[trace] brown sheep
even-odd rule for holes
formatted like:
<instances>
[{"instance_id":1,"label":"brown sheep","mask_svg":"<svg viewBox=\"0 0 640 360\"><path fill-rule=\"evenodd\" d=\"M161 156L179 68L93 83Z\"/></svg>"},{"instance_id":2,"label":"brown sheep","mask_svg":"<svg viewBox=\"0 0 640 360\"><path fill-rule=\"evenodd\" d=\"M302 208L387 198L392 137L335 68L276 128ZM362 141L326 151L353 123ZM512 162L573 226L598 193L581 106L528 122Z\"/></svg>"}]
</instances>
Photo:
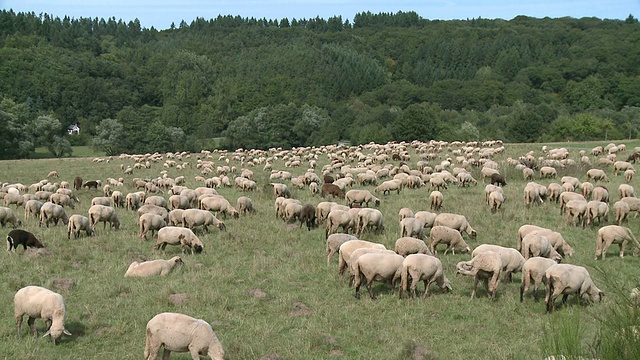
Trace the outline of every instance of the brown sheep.
<instances>
[{"instance_id":1,"label":"brown sheep","mask_svg":"<svg viewBox=\"0 0 640 360\"><path fill-rule=\"evenodd\" d=\"M345 192L336 185L332 183L326 183L322 185L321 191L321 195L323 198L329 195L333 196L335 198L344 199L345 197Z\"/></svg>"}]
</instances>

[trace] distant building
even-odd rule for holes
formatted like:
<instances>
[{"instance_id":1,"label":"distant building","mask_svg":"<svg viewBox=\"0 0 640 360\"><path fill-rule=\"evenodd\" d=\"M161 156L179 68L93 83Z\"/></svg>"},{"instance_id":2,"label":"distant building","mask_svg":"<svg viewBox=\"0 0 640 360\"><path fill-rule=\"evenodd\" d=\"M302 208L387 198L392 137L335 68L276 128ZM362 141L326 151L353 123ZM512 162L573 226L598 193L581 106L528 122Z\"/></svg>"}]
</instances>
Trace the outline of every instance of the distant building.
<instances>
[{"instance_id":1,"label":"distant building","mask_svg":"<svg viewBox=\"0 0 640 360\"><path fill-rule=\"evenodd\" d=\"M67 131L69 135L74 135L74 133L77 135L79 135L80 131L80 129L78 125L76 124L70 125Z\"/></svg>"}]
</instances>

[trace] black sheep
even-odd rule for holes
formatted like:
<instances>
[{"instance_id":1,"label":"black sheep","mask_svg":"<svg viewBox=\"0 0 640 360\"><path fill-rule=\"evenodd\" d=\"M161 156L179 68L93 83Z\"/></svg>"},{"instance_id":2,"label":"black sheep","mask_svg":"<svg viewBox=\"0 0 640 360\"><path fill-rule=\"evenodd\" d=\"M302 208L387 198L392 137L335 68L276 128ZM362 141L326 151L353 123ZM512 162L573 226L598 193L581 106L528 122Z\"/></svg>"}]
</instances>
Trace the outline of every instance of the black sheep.
<instances>
[{"instance_id":1,"label":"black sheep","mask_svg":"<svg viewBox=\"0 0 640 360\"><path fill-rule=\"evenodd\" d=\"M19 229L15 229L10 231L7 237L8 247L8 251L15 250L20 245L24 246L23 247L25 251L27 247L43 248L44 246L35 236L35 235L27 231Z\"/></svg>"},{"instance_id":2,"label":"black sheep","mask_svg":"<svg viewBox=\"0 0 640 360\"><path fill-rule=\"evenodd\" d=\"M500 174L492 174L490 183L494 185L497 185L503 187L507 185L507 184L504 177Z\"/></svg>"}]
</instances>

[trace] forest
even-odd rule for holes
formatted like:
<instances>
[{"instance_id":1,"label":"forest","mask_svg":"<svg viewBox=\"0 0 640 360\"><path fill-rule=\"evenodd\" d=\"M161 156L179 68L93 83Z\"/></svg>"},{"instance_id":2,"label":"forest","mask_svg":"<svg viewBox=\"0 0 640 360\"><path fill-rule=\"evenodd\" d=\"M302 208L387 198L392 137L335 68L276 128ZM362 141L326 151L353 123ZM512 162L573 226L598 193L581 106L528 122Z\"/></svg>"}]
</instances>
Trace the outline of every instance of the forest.
<instances>
[{"instance_id":1,"label":"forest","mask_svg":"<svg viewBox=\"0 0 640 360\"><path fill-rule=\"evenodd\" d=\"M347 141L353 144L410 140L475 140L498 139L510 143L637 138L640 119L640 25L633 15L624 20L589 18L534 18L521 16L511 19L426 20L414 12L382 13L359 12L351 21L338 17L306 19L259 19L228 15L211 19L197 18L161 31L141 27L139 20L75 18L1 10L0 19L0 101L0 159L32 158L36 147L45 147L56 157L72 155L74 145L88 145L110 154L164 151L197 151L203 148L255 148L311 146ZM67 135L68 128L75 123L81 128L80 135Z\"/></svg>"}]
</instances>

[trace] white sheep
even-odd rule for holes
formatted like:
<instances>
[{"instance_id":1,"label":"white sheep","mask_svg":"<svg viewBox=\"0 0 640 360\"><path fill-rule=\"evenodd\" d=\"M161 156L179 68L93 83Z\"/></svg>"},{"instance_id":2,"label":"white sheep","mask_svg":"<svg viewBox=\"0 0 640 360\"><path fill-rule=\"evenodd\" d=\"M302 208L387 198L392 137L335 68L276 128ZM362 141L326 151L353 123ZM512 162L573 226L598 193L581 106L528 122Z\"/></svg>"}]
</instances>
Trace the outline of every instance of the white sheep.
<instances>
[{"instance_id":1,"label":"white sheep","mask_svg":"<svg viewBox=\"0 0 640 360\"><path fill-rule=\"evenodd\" d=\"M534 230L528 233L539 235L546 237L549 241L552 247L563 257L567 256L572 258L574 250L564 239L561 233L548 229L542 229Z\"/></svg>"},{"instance_id":2,"label":"white sheep","mask_svg":"<svg viewBox=\"0 0 640 360\"><path fill-rule=\"evenodd\" d=\"M183 314L175 313L162 313L155 316L147 323L146 332L146 340L144 354L144 360L155 360L159 349L163 346L163 359L168 360L171 352L190 352L192 359L199 359L201 355L209 356L212 360L223 360L224 356L224 351L220 342L210 325L202 319L197 319Z\"/></svg>"},{"instance_id":3,"label":"white sheep","mask_svg":"<svg viewBox=\"0 0 640 360\"><path fill-rule=\"evenodd\" d=\"M249 197L245 196L241 196L237 198L236 204L237 210L239 214L249 214L247 213L255 214L256 210L251 199Z\"/></svg>"},{"instance_id":4,"label":"white sheep","mask_svg":"<svg viewBox=\"0 0 640 360\"><path fill-rule=\"evenodd\" d=\"M523 302L524 298L524 292L529 289L531 281L532 279L534 282L534 298L537 303L539 301L538 290L541 283L546 281L545 274L547 269L553 265L558 264L555 260L542 257L532 257L527 259L522 266L522 274L520 292L520 301Z\"/></svg>"},{"instance_id":5,"label":"white sheep","mask_svg":"<svg viewBox=\"0 0 640 360\"><path fill-rule=\"evenodd\" d=\"M587 215L587 202L582 200L569 200L565 205L565 226L568 225L570 219L572 218L572 222L573 226L577 226L579 222L584 229L586 221Z\"/></svg>"},{"instance_id":6,"label":"white sheep","mask_svg":"<svg viewBox=\"0 0 640 360\"><path fill-rule=\"evenodd\" d=\"M225 220L227 216L234 218L239 218L239 213L231 204L226 198L222 197L217 197L206 197L201 199L199 209L206 210L221 214Z\"/></svg>"},{"instance_id":7,"label":"white sheep","mask_svg":"<svg viewBox=\"0 0 640 360\"><path fill-rule=\"evenodd\" d=\"M181 226L182 224L182 215L184 211L183 209L172 209L168 214L168 223L166 223L170 226Z\"/></svg>"},{"instance_id":8,"label":"white sheep","mask_svg":"<svg viewBox=\"0 0 640 360\"><path fill-rule=\"evenodd\" d=\"M98 205L109 206L113 206L113 199L109 196L110 197L106 197L102 196L103 197L96 197L92 198L91 205Z\"/></svg>"},{"instance_id":9,"label":"white sheep","mask_svg":"<svg viewBox=\"0 0 640 360\"><path fill-rule=\"evenodd\" d=\"M183 253L188 249L191 251L191 254L202 252L204 248L203 244L199 238L195 235L191 229L180 227L165 226L158 231L158 235L154 249L161 249L164 253L167 245L180 245Z\"/></svg>"},{"instance_id":10,"label":"white sheep","mask_svg":"<svg viewBox=\"0 0 640 360\"><path fill-rule=\"evenodd\" d=\"M350 263L350 258L352 254L356 249L366 247L373 248L386 249L386 247L382 244L356 239L352 239L354 240L349 240L340 245L338 252L339 253L338 276L343 276L344 270L348 268Z\"/></svg>"},{"instance_id":11,"label":"white sheep","mask_svg":"<svg viewBox=\"0 0 640 360\"><path fill-rule=\"evenodd\" d=\"M187 196L181 195L177 194L179 195L171 195L168 201L170 210L177 209L187 209L192 207L191 204L190 200Z\"/></svg>"},{"instance_id":12,"label":"white sheep","mask_svg":"<svg viewBox=\"0 0 640 360\"><path fill-rule=\"evenodd\" d=\"M477 236L477 232L471 227L468 221L464 215L455 214L449 213L441 213L436 216L434 222L434 226L442 225L457 230L461 233L465 232L469 235L474 238Z\"/></svg>"},{"instance_id":13,"label":"white sheep","mask_svg":"<svg viewBox=\"0 0 640 360\"><path fill-rule=\"evenodd\" d=\"M152 239L153 237L153 232L158 231L162 228L167 225L166 221L160 216L152 213L147 213L140 216L138 220L139 224L139 238L146 240L146 236L147 232L151 231Z\"/></svg>"},{"instance_id":14,"label":"white sheep","mask_svg":"<svg viewBox=\"0 0 640 360\"><path fill-rule=\"evenodd\" d=\"M45 224L48 228L50 222L53 222L56 226L61 219L64 225L68 225L69 220L67 215L63 207L59 205L49 202L45 202L42 206L40 212L39 225Z\"/></svg>"},{"instance_id":15,"label":"white sheep","mask_svg":"<svg viewBox=\"0 0 640 360\"><path fill-rule=\"evenodd\" d=\"M117 231L120 227L120 221L114 208L109 206L99 205L94 205L89 208L88 212L91 226L94 231L96 226L98 222L103 222L103 229L106 229L106 223L109 222L111 227L114 227Z\"/></svg>"},{"instance_id":16,"label":"white sheep","mask_svg":"<svg viewBox=\"0 0 640 360\"><path fill-rule=\"evenodd\" d=\"M586 225L595 224L596 219L600 224L604 218L604 222L608 222L609 207L607 203L602 201L592 200L587 203L586 220Z\"/></svg>"},{"instance_id":17,"label":"white sheep","mask_svg":"<svg viewBox=\"0 0 640 360\"><path fill-rule=\"evenodd\" d=\"M376 187L374 191L377 192L382 192L384 196L385 195L390 193L392 191L396 191L398 195L402 189L403 185L403 184L402 180L396 179L393 180L389 180L385 181Z\"/></svg>"},{"instance_id":18,"label":"white sheep","mask_svg":"<svg viewBox=\"0 0 640 360\"><path fill-rule=\"evenodd\" d=\"M373 281L387 281L391 280L392 292L395 288L396 283L400 276L404 259L401 255L388 252L380 252L378 253L370 253L361 255L355 262L354 266L357 270L357 274L354 279L355 296L358 300L360 297L360 287L363 281L366 281L366 286L372 300L376 298L372 290L372 285Z\"/></svg>"},{"instance_id":19,"label":"white sheep","mask_svg":"<svg viewBox=\"0 0 640 360\"><path fill-rule=\"evenodd\" d=\"M410 218L415 217L413 210L407 207L404 207L400 209L398 214L399 216L399 221L401 221L405 218Z\"/></svg>"},{"instance_id":20,"label":"white sheep","mask_svg":"<svg viewBox=\"0 0 640 360\"><path fill-rule=\"evenodd\" d=\"M501 273L503 266L500 255L491 251L479 253L469 261L464 261L460 262L456 265L457 273L464 275L474 276L474 288L471 295L471 299L474 299L477 289L477 285L480 280L484 281L485 288L490 298L494 300L496 293Z\"/></svg>"},{"instance_id":21,"label":"white sheep","mask_svg":"<svg viewBox=\"0 0 640 360\"><path fill-rule=\"evenodd\" d=\"M624 201L621 200L616 202L613 206L615 215L615 219L618 225L621 226L623 222L627 219L629 213L630 213L631 209L628 203Z\"/></svg>"},{"instance_id":22,"label":"white sheep","mask_svg":"<svg viewBox=\"0 0 640 360\"><path fill-rule=\"evenodd\" d=\"M358 276L358 270L356 260L361 256L365 254L371 253L386 252L396 254L393 250L382 249L375 247L362 247L354 250L351 254L350 259L350 263L348 269L348 285L351 286L353 285L355 277Z\"/></svg>"},{"instance_id":23,"label":"white sheep","mask_svg":"<svg viewBox=\"0 0 640 360\"><path fill-rule=\"evenodd\" d=\"M422 210L424 211L419 211L415 212L414 217L417 218L423 219L425 224L424 227L427 228L432 228L435 222L437 215L436 213L428 212L430 211L426 211Z\"/></svg>"},{"instance_id":24,"label":"white sheep","mask_svg":"<svg viewBox=\"0 0 640 360\"><path fill-rule=\"evenodd\" d=\"M125 196L126 208L129 210L137 210L140 206L141 200L138 194L136 193L129 193Z\"/></svg>"},{"instance_id":25,"label":"white sheep","mask_svg":"<svg viewBox=\"0 0 640 360\"><path fill-rule=\"evenodd\" d=\"M521 252L525 259L534 256L540 256L552 259L558 262L561 262L562 257L553 247L547 237L537 234L532 232L524 236L522 240L522 247Z\"/></svg>"},{"instance_id":26,"label":"white sheep","mask_svg":"<svg viewBox=\"0 0 640 360\"><path fill-rule=\"evenodd\" d=\"M471 249L467 243L463 239L461 234L458 230L450 228L446 226L437 225L432 228L429 237L429 246L433 254L437 254L437 245L441 243L447 245L444 254L445 256L450 249L455 256L455 249L458 248L462 252L470 252Z\"/></svg>"},{"instance_id":27,"label":"white sheep","mask_svg":"<svg viewBox=\"0 0 640 360\"><path fill-rule=\"evenodd\" d=\"M515 249L492 244L481 244L472 251L472 258L483 252L490 251L499 254L503 265L502 271L504 275L503 281L510 282L512 278L512 273L521 271L522 267L525 262L525 259L519 251Z\"/></svg>"},{"instance_id":28,"label":"white sheep","mask_svg":"<svg viewBox=\"0 0 640 360\"><path fill-rule=\"evenodd\" d=\"M357 237L353 235L337 233L338 234L331 234L326 240L326 245L327 265L329 265L332 258L334 254L338 253L340 246L347 241L352 240L357 240Z\"/></svg>"},{"instance_id":29,"label":"white sheep","mask_svg":"<svg viewBox=\"0 0 640 360\"><path fill-rule=\"evenodd\" d=\"M616 225L610 225L600 228L598 231L596 243L596 260L602 257L603 260L606 256L606 253L609 247L613 244L618 244L620 248L620 257L624 258L624 247L628 241L633 241L633 242L637 249L640 249L640 244L635 237L629 228Z\"/></svg>"},{"instance_id":30,"label":"white sheep","mask_svg":"<svg viewBox=\"0 0 640 360\"><path fill-rule=\"evenodd\" d=\"M405 256L412 254L425 254L432 255L432 252L424 241L420 239L412 237L401 237L396 240L394 249L396 253L400 255Z\"/></svg>"},{"instance_id":31,"label":"white sheep","mask_svg":"<svg viewBox=\"0 0 640 360\"><path fill-rule=\"evenodd\" d=\"M49 197L49 201L62 206L67 206L72 209L75 209L74 200L69 196L65 194L58 193L54 193Z\"/></svg>"},{"instance_id":32,"label":"white sheep","mask_svg":"<svg viewBox=\"0 0 640 360\"><path fill-rule=\"evenodd\" d=\"M153 205L143 205L137 209L137 215L138 219L142 214L148 213L152 213L157 215L162 216L165 221L168 222L168 213L167 209L159 206Z\"/></svg>"},{"instance_id":33,"label":"white sheep","mask_svg":"<svg viewBox=\"0 0 640 360\"><path fill-rule=\"evenodd\" d=\"M430 205L430 209L433 210L437 211L441 209L443 204L444 197L442 193L437 190L435 190L430 193L429 199Z\"/></svg>"},{"instance_id":34,"label":"white sheep","mask_svg":"<svg viewBox=\"0 0 640 360\"><path fill-rule=\"evenodd\" d=\"M494 191L489 194L489 203L492 214L493 213L497 212L501 207L505 200L504 196L502 191Z\"/></svg>"},{"instance_id":35,"label":"white sheep","mask_svg":"<svg viewBox=\"0 0 640 360\"><path fill-rule=\"evenodd\" d=\"M22 195L18 193L11 193L11 192L4 195L4 204L7 208L10 205L16 205L16 208L24 205L25 200L24 199L23 195Z\"/></svg>"},{"instance_id":36,"label":"white sheep","mask_svg":"<svg viewBox=\"0 0 640 360\"><path fill-rule=\"evenodd\" d=\"M74 234L74 238L78 238L80 235L80 231L84 230L87 236L90 236L94 234L94 232L91 226L89 218L78 214L74 214L69 217L69 221L67 226L67 230L68 238L69 240L71 238L71 234Z\"/></svg>"},{"instance_id":37,"label":"white sheep","mask_svg":"<svg viewBox=\"0 0 640 360\"><path fill-rule=\"evenodd\" d=\"M400 223L401 232L400 235L402 237L415 237L419 239L423 239L424 235L425 221L420 218L404 218Z\"/></svg>"},{"instance_id":38,"label":"white sheep","mask_svg":"<svg viewBox=\"0 0 640 360\"><path fill-rule=\"evenodd\" d=\"M31 200L26 201L24 205L25 207L25 220L29 219L32 215L38 219L40 211L43 204L41 201L35 199L31 199Z\"/></svg>"},{"instance_id":39,"label":"white sheep","mask_svg":"<svg viewBox=\"0 0 640 360\"><path fill-rule=\"evenodd\" d=\"M161 259L141 262L133 261L126 271L124 277L135 277L164 276L168 275L173 270L176 265L183 264L183 261L180 256L175 256L168 260Z\"/></svg>"},{"instance_id":40,"label":"white sheep","mask_svg":"<svg viewBox=\"0 0 640 360\"><path fill-rule=\"evenodd\" d=\"M192 229L198 226L203 226L203 229L208 232L208 226L212 225L216 227L221 231L225 231L226 227L225 223L216 218L214 214L207 210L193 209L185 209L182 214L182 226Z\"/></svg>"},{"instance_id":41,"label":"white sheep","mask_svg":"<svg viewBox=\"0 0 640 360\"><path fill-rule=\"evenodd\" d=\"M549 267L545 272L546 284L546 295L545 300L547 312L552 312L554 307L554 301L559 295L563 295L563 303L566 302L568 295L575 294L579 300L586 297L587 300L593 302L601 301L604 294L593 282L587 269L581 266L569 264L556 264Z\"/></svg>"},{"instance_id":42,"label":"white sheep","mask_svg":"<svg viewBox=\"0 0 640 360\"><path fill-rule=\"evenodd\" d=\"M353 189L346 192L345 196L346 204L349 206L360 205L364 205L368 206L371 201L375 206L380 206L380 200L372 194L367 190Z\"/></svg>"},{"instance_id":43,"label":"white sheep","mask_svg":"<svg viewBox=\"0 0 640 360\"><path fill-rule=\"evenodd\" d=\"M540 204L544 202L540 193L540 188L535 182L530 182L525 185L525 187L523 191L524 195L524 202L526 207L529 208L533 204L540 203Z\"/></svg>"},{"instance_id":44,"label":"white sheep","mask_svg":"<svg viewBox=\"0 0 640 360\"><path fill-rule=\"evenodd\" d=\"M35 319L42 318L47 323L47 331L43 336L50 335L56 345L63 334L71 336L71 333L65 329L64 325L66 317L66 310L64 298L59 294L45 288L37 286L26 286L17 291L14 297L14 315L16 322L17 333L20 335L21 326L25 313L28 317L28 323L33 334L37 337L37 330L35 326Z\"/></svg>"},{"instance_id":45,"label":"white sheep","mask_svg":"<svg viewBox=\"0 0 640 360\"><path fill-rule=\"evenodd\" d=\"M146 198L143 203L145 205L153 205L165 208L165 209L169 210L168 202L167 201L164 197L158 195L154 195Z\"/></svg>"},{"instance_id":46,"label":"white sheep","mask_svg":"<svg viewBox=\"0 0 640 360\"><path fill-rule=\"evenodd\" d=\"M325 234L327 238L330 234L336 233L341 226L344 233L348 233L350 229L357 230L357 218L355 217L355 213L348 210L331 210L327 218L327 225Z\"/></svg>"},{"instance_id":47,"label":"white sheep","mask_svg":"<svg viewBox=\"0 0 640 360\"><path fill-rule=\"evenodd\" d=\"M0 224L4 227L7 223L11 223L13 226L15 228L22 225L22 222L18 219L16 215L11 208L7 207L0 207Z\"/></svg>"},{"instance_id":48,"label":"white sheep","mask_svg":"<svg viewBox=\"0 0 640 360\"><path fill-rule=\"evenodd\" d=\"M599 181L608 182L610 181L603 169L599 169L593 168L588 170L586 174L587 176L588 181Z\"/></svg>"},{"instance_id":49,"label":"white sheep","mask_svg":"<svg viewBox=\"0 0 640 360\"><path fill-rule=\"evenodd\" d=\"M380 234L384 229L384 225L383 216L382 212L376 209L370 208L363 208L358 212L357 217L357 228L356 233L360 235L369 228L374 229L376 234Z\"/></svg>"},{"instance_id":50,"label":"white sheep","mask_svg":"<svg viewBox=\"0 0 640 360\"><path fill-rule=\"evenodd\" d=\"M411 295L415 298L417 285L421 279L424 283L425 290L423 295L423 299L429 296L429 288L431 284L435 282L443 291L452 291L452 287L450 282L447 278L444 273L442 262L436 257L425 254L410 254L403 260L401 271L401 288L398 295L401 299L403 293L410 289ZM411 277L411 285L408 287L409 279Z\"/></svg>"}]
</instances>

